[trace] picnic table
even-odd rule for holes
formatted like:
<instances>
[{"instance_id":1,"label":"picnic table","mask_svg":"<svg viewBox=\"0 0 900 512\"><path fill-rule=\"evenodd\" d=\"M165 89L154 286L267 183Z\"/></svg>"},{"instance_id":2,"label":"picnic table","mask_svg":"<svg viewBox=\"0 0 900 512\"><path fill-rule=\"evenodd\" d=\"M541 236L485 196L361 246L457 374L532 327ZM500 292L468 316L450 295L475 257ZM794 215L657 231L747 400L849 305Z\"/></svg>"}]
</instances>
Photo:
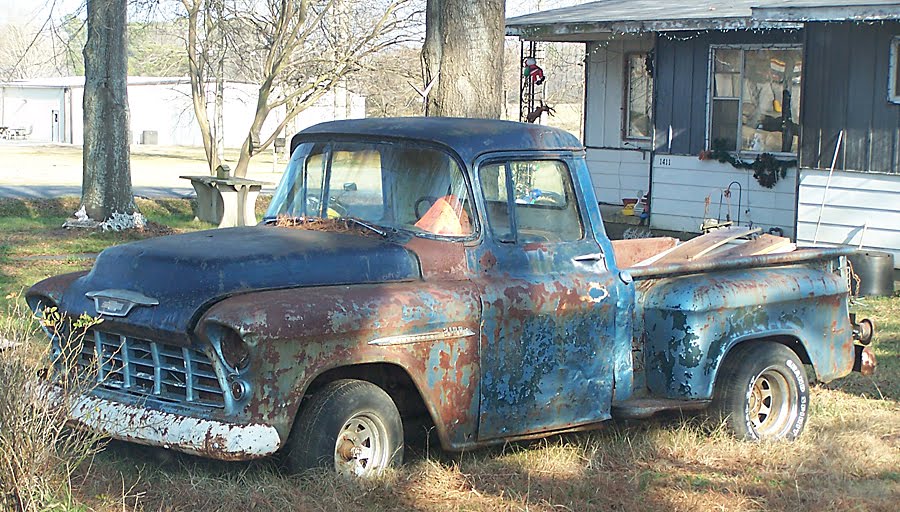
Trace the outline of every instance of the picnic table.
<instances>
[{"instance_id":1,"label":"picnic table","mask_svg":"<svg viewBox=\"0 0 900 512\"><path fill-rule=\"evenodd\" d=\"M202 176L179 176L190 181L197 195L197 208L196 217L201 220L217 224L219 228L256 225L257 221L255 213L255 205L257 197L263 186L271 183L236 177L218 177L206 175Z\"/></svg>"},{"instance_id":2,"label":"picnic table","mask_svg":"<svg viewBox=\"0 0 900 512\"><path fill-rule=\"evenodd\" d=\"M16 127L0 126L0 138L9 140L10 139L25 139L31 133L26 128Z\"/></svg>"}]
</instances>

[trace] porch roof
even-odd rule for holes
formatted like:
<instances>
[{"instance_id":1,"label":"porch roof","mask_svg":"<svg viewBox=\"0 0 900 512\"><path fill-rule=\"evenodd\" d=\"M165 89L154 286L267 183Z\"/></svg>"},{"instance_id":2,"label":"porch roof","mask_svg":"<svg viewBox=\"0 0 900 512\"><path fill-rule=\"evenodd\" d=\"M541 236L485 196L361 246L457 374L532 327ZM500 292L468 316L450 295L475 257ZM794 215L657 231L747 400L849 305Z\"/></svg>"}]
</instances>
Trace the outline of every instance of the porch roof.
<instances>
[{"instance_id":1,"label":"porch roof","mask_svg":"<svg viewBox=\"0 0 900 512\"><path fill-rule=\"evenodd\" d=\"M726 30L764 28L801 28L804 21L828 21L900 19L900 2L883 0L677 0L666 2L655 0L602 0L570 7L543 11L507 19L507 34L529 40L568 41L584 41L610 34L632 34L695 30Z\"/></svg>"}]
</instances>

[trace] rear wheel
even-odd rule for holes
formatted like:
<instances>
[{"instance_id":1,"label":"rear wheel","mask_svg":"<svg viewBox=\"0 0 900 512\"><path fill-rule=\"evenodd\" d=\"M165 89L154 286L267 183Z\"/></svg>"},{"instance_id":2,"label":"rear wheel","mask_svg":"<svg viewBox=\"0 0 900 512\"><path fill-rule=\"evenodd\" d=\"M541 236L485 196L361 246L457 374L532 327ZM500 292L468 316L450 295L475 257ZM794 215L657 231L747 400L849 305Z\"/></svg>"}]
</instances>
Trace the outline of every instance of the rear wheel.
<instances>
[{"instance_id":1,"label":"rear wheel","mask_svg":"<svg viewBox=\"0 0 900 512\"><path fill-rule=\"evenodd\" d=\"M388 467L399 464L403 457L403 427L398 409L389 395L379 387L367 381L345 379L331 382L318 391L301 407L288 441L287 464L296 471L314 468L333 468L337 473L353 477L370 478L378 475Z\"/></svg>"},{"instance_id":2,"label":"rear wheel","mask_svg":"<svg viewBox=\"0 0 900 512\"><path fill-rule=\"evenodd\" d=\"M714 398L709 411L716 420L723 421L726 428L738 438L750 440L792 440L798 437L804 428L808 414L809 392L804 368L796 354L785 346L772 342L759 342L737 347L728 355L721 368L717 379Z\"/></svg>"}]
</instances>

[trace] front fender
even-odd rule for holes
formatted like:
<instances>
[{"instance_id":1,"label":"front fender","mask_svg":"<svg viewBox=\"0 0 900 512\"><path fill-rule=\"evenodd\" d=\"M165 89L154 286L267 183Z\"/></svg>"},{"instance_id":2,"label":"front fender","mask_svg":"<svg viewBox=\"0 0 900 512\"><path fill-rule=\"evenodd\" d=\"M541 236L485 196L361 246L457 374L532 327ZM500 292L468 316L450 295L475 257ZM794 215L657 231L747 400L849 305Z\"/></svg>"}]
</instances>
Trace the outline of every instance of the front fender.
<instances>
[{"instance_id":1,"label":"front fender","mask_svg":"<svg viewBox=\"0 0 900 512\"><path fill-rule=\"evenodd\" d=\"M677 399L709 399L713 395L715 380L722 362L733 346L746 341L767 338L800 341L819 379L826 382L848 374L852 369L854 354L846 283L838 275L801 267L786 267L770 269L753 269L664 279L643 293L647 384L652 394Z\"/></svg>"},{"instance_id":2,"label":"front fender","mask_svg":"<svg viewBox=\"0 0 900 512\"><path fill-rule=\"evenodd\" d=\"M37 313L37 309L42 298L47 298L57 305L61 303L64 292L75 280L89 273L90 272L86 270L54 276L47 278L35 284L26 292L25 297L26 301L31 309Z\"/></svg>"},{"instance_id":3,"label":"front fender","mask_svg":"<svg viewBox=\"0 0 900 512\"><path fill-rule=\"evenodd\" d=\"M306 390L316 377L333 368L370 363L388 363L402 368L417 386L432 416L442 441L448 447L463 445L474 431L478 419L480 308L479 296L468 281L442 282L438 288L421 282L308 288L259 292L228 298L210 308L198 324L199 336L206 338L211 324L226 326L240 334L251 351L251 364L241 377L248 380L253 394L241 412L244 420L272 424L285 439Z\"/></svg>"}]
</instances>

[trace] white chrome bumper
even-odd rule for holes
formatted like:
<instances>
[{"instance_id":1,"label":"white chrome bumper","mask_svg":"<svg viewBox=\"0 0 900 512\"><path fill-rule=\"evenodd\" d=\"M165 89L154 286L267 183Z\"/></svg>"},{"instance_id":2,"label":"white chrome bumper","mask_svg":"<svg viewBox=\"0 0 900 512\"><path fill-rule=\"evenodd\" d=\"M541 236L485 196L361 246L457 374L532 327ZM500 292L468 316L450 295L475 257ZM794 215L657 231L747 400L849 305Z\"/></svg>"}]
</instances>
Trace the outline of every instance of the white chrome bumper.
<instances>
[{"instance_id":1,"label":"white chrome bumper","mask_svg":"<svg viewBox=\"0 0 900 512\"><path fill-rule=\"evenodd\" d=\"M82 396L72 401L69 410L69 419L76 423L108 435L113 438L153 446L157 446L222 460L246 460L262 457L276 452L281 445L281 438L274 427L261 424L238 425L214 420L208 420L159 411L138 406L119 403L114 401L90 396Z\"/></svg>"}]
</instances>

